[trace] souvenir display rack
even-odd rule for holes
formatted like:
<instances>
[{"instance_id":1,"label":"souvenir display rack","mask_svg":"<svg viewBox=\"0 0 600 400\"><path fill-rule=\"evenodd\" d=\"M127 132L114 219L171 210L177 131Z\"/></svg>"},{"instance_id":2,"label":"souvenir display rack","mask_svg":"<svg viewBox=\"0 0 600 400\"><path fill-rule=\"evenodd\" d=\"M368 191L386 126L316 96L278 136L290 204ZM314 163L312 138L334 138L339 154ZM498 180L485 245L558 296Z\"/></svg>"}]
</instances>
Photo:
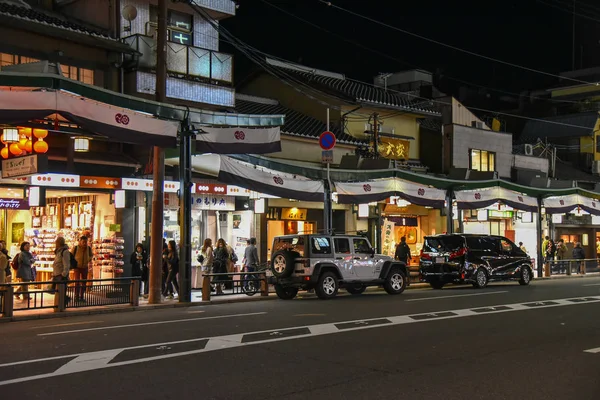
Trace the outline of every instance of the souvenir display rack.
<instances>
[{"instance_id":1,"label":"souvenir display rack","mask_svg":"<svg viewBox=\"0 0 600 400\"><path fill-rule=\"evenodd\" d=\"M93 279L109 279L122 276L124 264L124 239L120 237L112 237L99 240L93 242L92 251L93 249Z\"/></svg>"}]
</instances>

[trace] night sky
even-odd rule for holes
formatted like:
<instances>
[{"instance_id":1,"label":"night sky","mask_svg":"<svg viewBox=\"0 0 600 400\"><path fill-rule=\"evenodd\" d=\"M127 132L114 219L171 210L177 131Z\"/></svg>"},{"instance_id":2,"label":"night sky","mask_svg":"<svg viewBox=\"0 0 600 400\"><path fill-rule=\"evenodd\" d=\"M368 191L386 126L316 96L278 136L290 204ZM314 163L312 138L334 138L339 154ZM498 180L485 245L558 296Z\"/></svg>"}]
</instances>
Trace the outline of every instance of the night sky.
<instances>
[{"instance_id":1,"label":"night sky","mask_svg":"<svg viewBox=\"0 0 600 400\"><path fill-rule=\"evenodd\" d=\"M312 67L343 73L350 77L371 82L376 73L395 72L417 67L434 72L443 72L448 84L461 85L454 78L490 87L517 92L553 84L555 79L478 58L406 35L327 6L316 0L265 0L342 36L398 59L394 61L367 51L308 25L271 7L261 0L239 0L237 16L221 22L234 35L262 51ZM403 29L498 59L553 73L571 69L572 59L572 17L568 9L569 0L463 0L459 1L423 0L333 0L332 3ZM253 65L244 56L236 53L236 83L240 82ZM222 51L233 51L227 43L221 43ZM600 23L590 22L600 28ZM598 13L600 22L600 4Z\"/></svg>"}]
</instances>

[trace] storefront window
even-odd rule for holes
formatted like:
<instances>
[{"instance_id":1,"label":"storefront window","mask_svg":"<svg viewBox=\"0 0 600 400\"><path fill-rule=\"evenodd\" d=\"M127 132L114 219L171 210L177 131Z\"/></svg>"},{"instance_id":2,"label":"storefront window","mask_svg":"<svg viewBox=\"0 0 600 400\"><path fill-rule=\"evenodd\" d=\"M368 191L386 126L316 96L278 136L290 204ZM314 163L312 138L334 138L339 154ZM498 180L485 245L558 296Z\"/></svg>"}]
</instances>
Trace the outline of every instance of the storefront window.
<instances>
[{"instance_id":1,"label":"storefront window","mask_svg":"<svg viewBox=\"0 0 600 400\"><path fill-rule=\"evenodd\" d=\"M479 171L490 172L495 171L495 153L483 150L470 149L470 169Z\"/></svg>"}]
</instances>

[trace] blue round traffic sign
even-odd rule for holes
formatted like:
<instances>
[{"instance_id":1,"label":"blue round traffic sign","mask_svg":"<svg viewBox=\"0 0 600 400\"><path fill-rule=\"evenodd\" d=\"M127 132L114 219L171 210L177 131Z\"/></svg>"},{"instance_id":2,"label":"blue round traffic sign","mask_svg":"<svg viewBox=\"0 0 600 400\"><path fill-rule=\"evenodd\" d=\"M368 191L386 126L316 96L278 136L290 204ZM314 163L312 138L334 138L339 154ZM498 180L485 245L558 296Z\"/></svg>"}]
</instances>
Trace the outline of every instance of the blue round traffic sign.
<instances>
[{"instance_id":1,"label":"blue round traffic sign","mask_svg":"<svg viewBox=\"0 0 600 400\"><path fill-rule=\"evenodd\" d=\"M334 134L333 133L329 131L325 131L320 135L319 140L320 147L324 150L332 150L336 143L336 138Z\"/></svg>"}]
</instances>

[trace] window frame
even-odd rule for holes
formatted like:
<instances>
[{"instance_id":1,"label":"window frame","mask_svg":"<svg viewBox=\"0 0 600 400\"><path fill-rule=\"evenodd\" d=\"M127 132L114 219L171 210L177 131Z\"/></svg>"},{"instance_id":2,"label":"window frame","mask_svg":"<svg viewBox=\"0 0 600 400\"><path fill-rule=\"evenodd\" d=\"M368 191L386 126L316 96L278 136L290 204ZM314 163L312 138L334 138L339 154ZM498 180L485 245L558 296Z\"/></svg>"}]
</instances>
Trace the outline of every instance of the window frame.
<instances>
[{"instance_id":1,"label":"window frame","mask_svg":"<svg viewBox=\"0 0 600 400\"><path fill-rule=\"evenodd\" d=\"M478 171L483 172L496 172L496 160L497 162L496 152L482 149L468 148L469 160L469 169ZM486 169L483 169L484 161L483 155L484 151L486 155L485 160ZM478 158L477 162L478 166L476 169L474 161ZM475 156L474 152L478 152L478 156Z\"/></svg>"}]
</instances>

